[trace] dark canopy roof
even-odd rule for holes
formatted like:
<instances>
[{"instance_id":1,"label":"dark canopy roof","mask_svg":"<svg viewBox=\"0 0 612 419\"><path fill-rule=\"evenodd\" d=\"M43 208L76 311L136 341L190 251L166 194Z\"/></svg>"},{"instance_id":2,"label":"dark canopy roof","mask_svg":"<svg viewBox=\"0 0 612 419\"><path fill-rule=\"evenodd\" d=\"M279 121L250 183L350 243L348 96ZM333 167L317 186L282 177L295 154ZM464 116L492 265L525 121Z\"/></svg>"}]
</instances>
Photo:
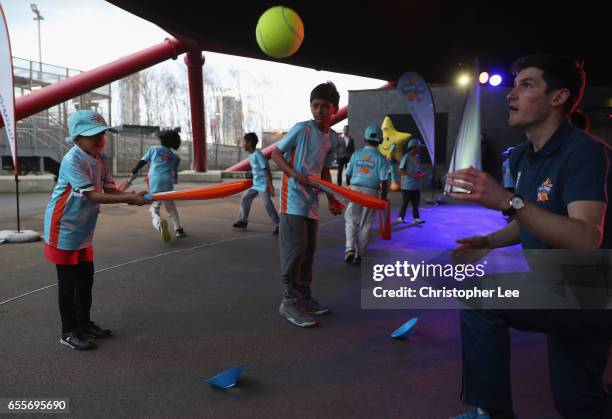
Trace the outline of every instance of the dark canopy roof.
<instances>
[{"instance_id":1,"label":"dark canopy roof","mask_svg":"<svg viewBox=\"0 0 612 419\"><path fill-rule=\"evenodd\" d=\"M608 84L612 73L609 55L609 15L603 6L605 2L587 1L578 2L548 1L515 2L431 0L326 1L312 0L260 1L256 0L238 1L225 0L205 1L173 0L109 0L114 4L158 25L174 35L194 39L205 50L262 59L270 59L261 52L256 42L255 27L259 16L269 7L280 4L290 7L298 12L305 24L305 38L299 52L282 62L318 69L393 80L406 71L418 71L429 83L447 83L453 81L459 62L469 69L472 57L479 57L482 70L498 70L507 74L514 59L533 52L552 52L568 54L585 61L589 84Z\"/></svg>"}]
</instances>

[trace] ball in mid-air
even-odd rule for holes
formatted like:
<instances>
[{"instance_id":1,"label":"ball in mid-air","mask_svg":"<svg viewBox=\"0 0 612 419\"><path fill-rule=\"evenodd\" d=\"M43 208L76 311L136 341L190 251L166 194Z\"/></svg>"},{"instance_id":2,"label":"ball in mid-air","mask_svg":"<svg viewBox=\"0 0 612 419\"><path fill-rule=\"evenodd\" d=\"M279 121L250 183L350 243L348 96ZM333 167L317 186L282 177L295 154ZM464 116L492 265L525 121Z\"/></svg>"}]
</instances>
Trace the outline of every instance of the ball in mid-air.
<instances>
[{"instance_id":1,"label":"ball in mid-air","mask_svg":"<svg viewBox=\"0 0 612 419\"><path fill-rule=\"evenodd\" d=\"M291 56L298 50L302 43L304 36L304 26L302 20L296 12L289 8L282 6L275 6L265 11L259 18L256 29L256 39L259 46L263 52L269 56L276 58L285 58Z\"/></svg>"}]
</instances>

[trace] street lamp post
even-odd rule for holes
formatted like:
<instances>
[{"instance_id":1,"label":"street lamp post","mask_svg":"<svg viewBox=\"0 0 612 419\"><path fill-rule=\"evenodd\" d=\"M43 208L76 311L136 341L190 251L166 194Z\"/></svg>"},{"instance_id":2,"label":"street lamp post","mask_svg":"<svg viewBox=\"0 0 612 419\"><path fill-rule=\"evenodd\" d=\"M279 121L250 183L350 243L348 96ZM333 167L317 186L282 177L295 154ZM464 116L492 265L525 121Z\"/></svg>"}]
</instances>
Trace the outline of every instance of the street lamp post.
<instances>
[{"instance_id":1,"label":"street lamp post","mask_svg":"<svg viewBox=\"0 0 612 419\"><path fill-rule=\"evenodd\" d=\"M42 81L42 59L41 40L40 21L45 19L44 18L40 13L38 9L36 4L31 4L31 9L34 14L34 16L33 20L37 20L38 32L38 39L39 61L39 80Z\"/></svg>"},{"instance_id":2,"label":"street lamp post","mask_svg":"<svg viewBox=\"0 0 612 419\"><path fill-rule=\"evenodd\" d=\"M37 7L37 5L32 3L31 5L31 9L34 14L33 20L37 20L38 34L38 39L39 61L39 72L38 79L41 84L43 80L42 71L42 59L41 38L40 21L45 19L40 13ZM40 155L39 160L39 170L41 174L44 174L45 169L44 166L44 157Z\"/></svg>"}]
</instances>

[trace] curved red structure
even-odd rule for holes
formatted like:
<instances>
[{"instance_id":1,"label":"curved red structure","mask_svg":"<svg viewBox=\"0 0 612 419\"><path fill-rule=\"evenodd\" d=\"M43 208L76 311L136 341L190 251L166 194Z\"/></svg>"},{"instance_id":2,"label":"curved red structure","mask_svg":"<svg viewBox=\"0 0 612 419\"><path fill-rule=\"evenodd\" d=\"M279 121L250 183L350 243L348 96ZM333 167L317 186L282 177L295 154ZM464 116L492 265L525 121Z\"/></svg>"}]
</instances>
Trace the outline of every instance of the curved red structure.
<instances>
[{"instance_id":1,"label":"curved red structure","mask_svg":"<svg viewBox=\"0 0 612 419\"><path fill-rule=\"evenodd\" d=\"M89 71L84 72L15 99L15 119L19 120L37 113L63 102L159 63L171 58L176 59L178 55L187 51L185 44L174 38L167 38L161 43ZM5 125L0 118L0 128Z\"/></svg>"},{"instance_id":2,"label":"curved red structure","mask_svg":"<svg viewBox=\"0 0 612 419\"><path fill-rule=\"evenodd\" d=\"M192 120L192 127L194 150L194 166L196 171L206 171L206 158L202 67L204 63L201 48L191 40L184 38L167 38L161 43L94 69L66 79L24 96L15 99L15 115L16 121L22 119L80 95L169 59L175 59L181 54L187 52L185 60L188 69L190 104ZM0 129L4 126L0 117Z\"/></svg>"}]
</instances>

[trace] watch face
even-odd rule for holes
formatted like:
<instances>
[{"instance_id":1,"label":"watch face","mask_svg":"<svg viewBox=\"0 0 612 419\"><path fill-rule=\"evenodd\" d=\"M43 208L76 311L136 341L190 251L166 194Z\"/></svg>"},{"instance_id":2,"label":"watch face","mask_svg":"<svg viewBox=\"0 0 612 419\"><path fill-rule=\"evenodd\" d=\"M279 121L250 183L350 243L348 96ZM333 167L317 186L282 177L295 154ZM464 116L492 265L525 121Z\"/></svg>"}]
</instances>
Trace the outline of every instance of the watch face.
<instances>
[{"instance_id":1,"label":"watch face","mask_svg":"<svg viewBox=\"0 0 612 419\"><path fill-rule=\"evenodd\" d=\"M524 206L524 202L523 201L520 197L514 196L511 200L511 206L516 209L519 209L523 207Z\"/></svg>"}]
</instances>

